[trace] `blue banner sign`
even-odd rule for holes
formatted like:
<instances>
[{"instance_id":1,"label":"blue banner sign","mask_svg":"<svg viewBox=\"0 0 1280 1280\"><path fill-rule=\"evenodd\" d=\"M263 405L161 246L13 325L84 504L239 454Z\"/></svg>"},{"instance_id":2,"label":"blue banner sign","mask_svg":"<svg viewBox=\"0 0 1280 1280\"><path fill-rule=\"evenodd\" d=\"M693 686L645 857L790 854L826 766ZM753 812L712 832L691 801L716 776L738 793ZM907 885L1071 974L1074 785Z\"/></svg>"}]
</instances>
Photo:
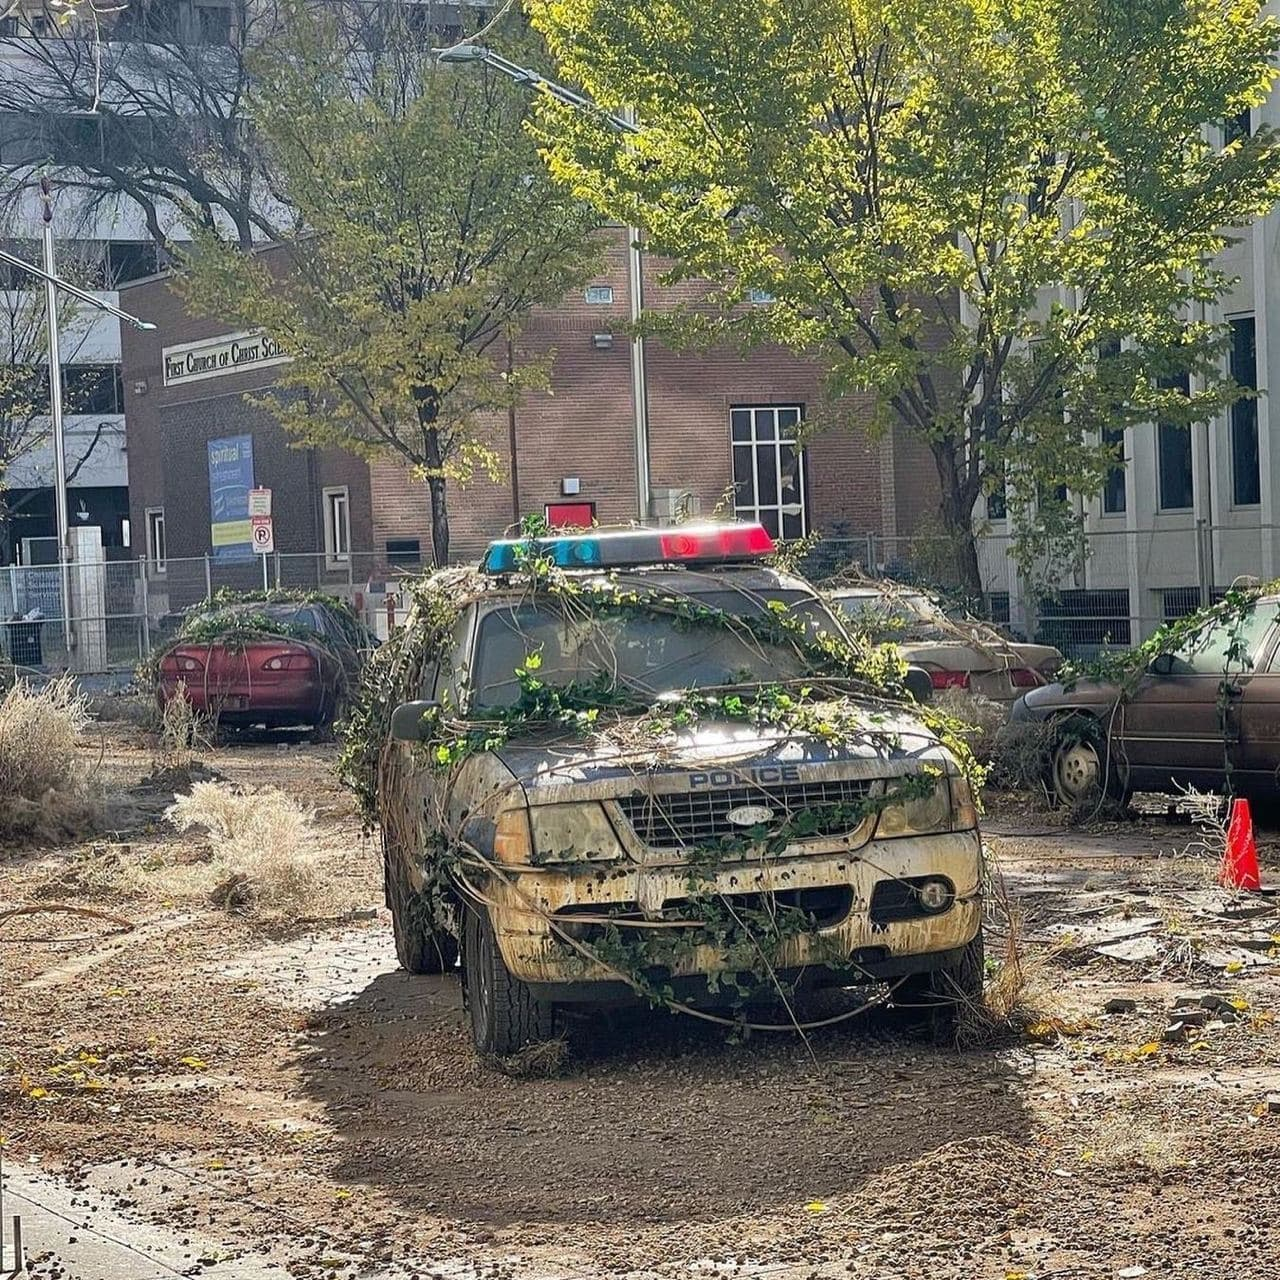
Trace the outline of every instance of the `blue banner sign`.
<instances>
[{"instance_id":1,"label":"blue banner sign","mask_svg":"<svg viewBox=\"0 0 1280 1280\"><path fill-rule=\"evenodd\" d=\"M253 560L249 511L249 490L254 487L253 440L251 434L208 441L207 445L209 478L211 521L211 544L215 560L222 562L244 562Z\"/></svg>"}]
</instances>

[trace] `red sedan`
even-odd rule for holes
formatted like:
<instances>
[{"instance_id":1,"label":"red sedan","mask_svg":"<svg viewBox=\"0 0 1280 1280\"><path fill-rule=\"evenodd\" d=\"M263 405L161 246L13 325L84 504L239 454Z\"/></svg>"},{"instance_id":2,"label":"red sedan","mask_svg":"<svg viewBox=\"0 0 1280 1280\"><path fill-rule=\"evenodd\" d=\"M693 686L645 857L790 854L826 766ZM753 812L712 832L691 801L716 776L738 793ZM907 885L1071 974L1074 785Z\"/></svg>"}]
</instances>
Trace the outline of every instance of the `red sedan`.
<instances>
[{"instance_id":1,"label":"red sedan","mask_svg":"<svg viewBox=\"0 0 1280 1280\"><path fill-rule=\"evenodd\" d=\"M226 725L275 727L296 726L326 727L331 724L357 672L370 641L354 617L343 606L318 603L245 602L214 609L204 609L191 615L158 665L157 698L162 706L182 691L195 710Z\"/></svg>"}]
</instances>

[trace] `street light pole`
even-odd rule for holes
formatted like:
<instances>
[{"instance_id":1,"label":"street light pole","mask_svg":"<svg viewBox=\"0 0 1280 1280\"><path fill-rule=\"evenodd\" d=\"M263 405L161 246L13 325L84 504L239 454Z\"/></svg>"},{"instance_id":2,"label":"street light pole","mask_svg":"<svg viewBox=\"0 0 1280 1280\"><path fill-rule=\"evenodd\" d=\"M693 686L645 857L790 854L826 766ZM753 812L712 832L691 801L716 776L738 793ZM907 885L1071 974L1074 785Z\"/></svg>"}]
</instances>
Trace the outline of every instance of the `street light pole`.
<instances>
[{"instance_id":1,"label":"street light pole","mask_svg":"<svg viewBox=\"0 0 1280 1280\"><path fill-rule=\"evenodd\" d=\"M52 224L53 212L51 187L47 176L40 179L42 210L42 233L48 348L48 363L53 443L54 489L61 591L63 635L66 652L71 655L72 647L67 491L66 487L59 327L57 313L57 295Z\"/></svg>"},{"instance_id":2,"label":"street light pole","mask_svg":"<svg viewBox=\"0 0 1280 1280\"><path fill-rule=\"evenodd\" d=\"M641 228L627 227L628 255L628 286L632 335L630 347L632 389L634 412L634 450L638 516L642 523L650 518L651 494L649 420L645 344L639 329L644 307L643 253ZM483 63L508 76L518 84L546 94L565 105L597 116L617 131L633 135L641 132L632 112L622 116L609 112L583 95L536 72L512 62L483 45L463 43L432 51L438 62L450 64Z\"/></svg>"}]
</instances>

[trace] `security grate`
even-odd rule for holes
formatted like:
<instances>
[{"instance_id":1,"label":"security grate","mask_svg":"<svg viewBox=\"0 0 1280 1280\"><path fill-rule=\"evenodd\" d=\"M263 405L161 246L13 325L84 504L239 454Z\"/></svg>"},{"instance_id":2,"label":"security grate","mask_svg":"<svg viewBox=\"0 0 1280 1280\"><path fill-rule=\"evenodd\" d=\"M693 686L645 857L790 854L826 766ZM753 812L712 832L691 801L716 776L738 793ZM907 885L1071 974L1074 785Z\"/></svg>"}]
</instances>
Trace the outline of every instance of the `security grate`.
<instances>
[{"instance_id":1,"label":"security grate","mask_svg":"<svg viewBox=\"0 0 1280 1280\"><path fill-rule=\"evenodd\" d=\"M652 848L685 848L715 843L726 837L741 836L748 829L729 821L728 814L742 807L771 809L773 817L764 825L766 830L778 832L787 821L800 821L800 814L807 814L796 837L846 835L860 824L859 806L873 793L876 783L861 778L791 783L773 787L748 785L699 791L652 794L638 790L617 800L622 812L641 842Z\"/></svg>"}]
</instances>

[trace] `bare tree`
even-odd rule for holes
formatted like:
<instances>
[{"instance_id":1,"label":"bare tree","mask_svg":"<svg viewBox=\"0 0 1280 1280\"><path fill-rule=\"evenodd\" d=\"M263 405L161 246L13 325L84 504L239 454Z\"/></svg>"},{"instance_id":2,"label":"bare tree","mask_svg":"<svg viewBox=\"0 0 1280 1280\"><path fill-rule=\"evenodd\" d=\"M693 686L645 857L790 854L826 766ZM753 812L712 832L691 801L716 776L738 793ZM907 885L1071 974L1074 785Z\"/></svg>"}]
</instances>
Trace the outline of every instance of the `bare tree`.
<instances>
[{"instance_id":1,"label":"bare tree","mask_svg":"<svg viewBox=\"0 0 1280 1280\"><path fill-rule=\"evenodd\" d=\"M35 278L6 267L0 279L0 565L12 559L11 519L30 498L12 499L15 469L50 446L52 432L47 354L47 331L44 289ZM64 368L83 350L90 328L88 312L65 294L60 301L59 316ZM61 276L82 286L111 283L102 276L104 268L97 247L85 241L59 262ZM114 424L103 420L92 430L87 441L68 442L67 483L75 480ZM39 257L37 244L14 236L14 232L29 231L10 218L0 222L0 238L28 262ZM82 379L64 385L64 411L71 416L87 406L93 389ZM113 378L114 372L104 365L100 376Z\"/></svg>"}]
</instances>

